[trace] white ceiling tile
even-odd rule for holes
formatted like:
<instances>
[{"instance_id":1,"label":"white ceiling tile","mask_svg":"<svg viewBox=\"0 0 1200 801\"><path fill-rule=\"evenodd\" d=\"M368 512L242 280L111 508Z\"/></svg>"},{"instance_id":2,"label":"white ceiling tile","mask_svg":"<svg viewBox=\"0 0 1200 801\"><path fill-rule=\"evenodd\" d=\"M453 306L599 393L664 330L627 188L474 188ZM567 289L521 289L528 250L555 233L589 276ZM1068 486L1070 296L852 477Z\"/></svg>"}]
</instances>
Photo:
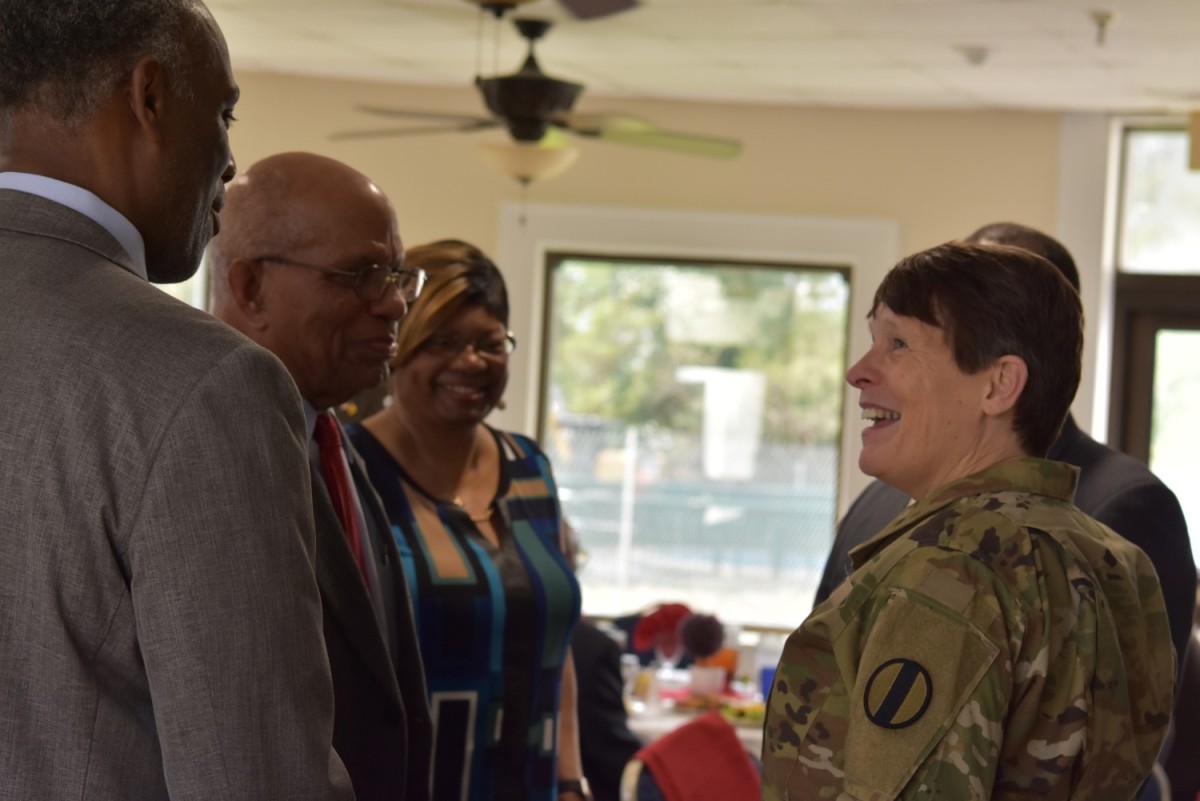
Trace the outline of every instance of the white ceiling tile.
<instances>
[{"instance_id":1,"label":"white ceiling tile","mask_svg":"<svg viewBox=\"0 0 1200 801\"><path fill-rule=\"evenodd\" d=\"M797 104L1045 108L1108 110L1162 106L1181 96L1200 96L1200 0L644 0L639 8L603 20L574 20L556 0L539 0L521 8L523 14L552 18L556 25L537 46L538 59L549 74L586 83L590 93ZM225 0L212 0L210 6L227 35L235 67L458 86L469 84L479 67L486 74L514 72L524 58L525 45L507 20L498 23L463 0ZM1113 11L1101 43L1093 13L1100 7ZM979 66L968 65L964 47L986 50Z\"/></svg>"}]
</instances>

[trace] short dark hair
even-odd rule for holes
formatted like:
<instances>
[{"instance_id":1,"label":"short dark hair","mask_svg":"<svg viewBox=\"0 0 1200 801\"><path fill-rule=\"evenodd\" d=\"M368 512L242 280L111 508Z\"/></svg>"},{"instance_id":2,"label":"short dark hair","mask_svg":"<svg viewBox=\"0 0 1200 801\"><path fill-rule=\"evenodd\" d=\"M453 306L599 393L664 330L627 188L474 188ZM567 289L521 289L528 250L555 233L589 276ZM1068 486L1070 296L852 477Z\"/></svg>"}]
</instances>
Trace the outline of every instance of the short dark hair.
<instances>
[{"instance_id":1,"label":"short dark hair","mask_svg":"<svg viewBox=\"0 0 1200 801\"><path fill-rule=\"evenodd\" d=\"M1009 245L1030 251L1050 261L1063 275L1078 293L1080 289L1079 273L1075 262L1067 248L1054 238L1038 230L1021 224L1009 222L998 222L983 226L964 239L966 243Z\"/></svg>"},{"instance_id":2,"label":"short dark hair","mask_svg":"<svg viewBox=\"0 0 1200 801\"><path fill-rule=\"evenodd\" d=\"M153 53L174 73L185 54L183 31L198 23L199 0L0 0L0 110L34 105L67 124L92 111L143 56ZM183 93L187 87L175 87Z\"/></svg>"},{"instance_id":3,"label":"short dark hair","mask_svg":"<svg viewBox=\"0 0 1200 801\"><path fill-rule=\"evenodd\" d=\"M915 254L900 261L886 276L875 293L871 315L883 304L897 315L908 316L943 329L959 370L972 375L991 365L1006 354L1023 358L1028 368L1028 381L1015 407L1014 428L1023 449L1031 455L1044 456L1059 433L1080 381L1083 320L1078 293L1048 260L1022 247L951 242Z\"/></svg>"},{"instance_id":4,"label":"short dark hair","mask_svg":"<svg viewBox=\"0 0 1200 801\"><path fill-rule=\"evenodd\" d=\"M425 342L462 308L481 307L507 327L509 316L508 296L503 276L492 260L476 246L458 239L445 239L405 250L405 267L424 269L429 279L421 294L401 322L397 337L397 354L393 361L394 366L402 365L411 359Z\"/></svg>"}]
</instances>

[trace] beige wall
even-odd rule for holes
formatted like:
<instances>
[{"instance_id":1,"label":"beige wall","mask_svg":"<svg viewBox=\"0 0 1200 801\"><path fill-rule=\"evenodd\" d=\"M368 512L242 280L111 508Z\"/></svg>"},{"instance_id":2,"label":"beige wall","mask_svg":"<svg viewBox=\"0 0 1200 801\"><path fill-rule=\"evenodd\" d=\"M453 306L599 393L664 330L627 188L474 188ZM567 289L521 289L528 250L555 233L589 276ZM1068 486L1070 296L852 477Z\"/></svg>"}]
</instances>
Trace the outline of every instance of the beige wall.
<instances>
[{"instance_id":1,"label":"beige wall","mask_svg":"<svg viewBox=\"0 0 1200 801\"><path fill-rule=\"evenodd\" d=\"M583 97L585 111L632 111L668 128L738 137L746 144L738 160L723 162L581 140L581 159L568 173L531 188L532 202L730 212L887 218L900 224L902 251L913 251L968 232L982 222L1011 217L1048 230L1055 230L1060 117L1052 113L872 111L705 104ZM483 106L472 88L454 90L251 73L237 75L243 91L233 136L234 151L242 166L280 150L311 150L342 159L373 177L394 200L406 239L412 243L448 235L474 240L487 250L496 247L500 203L520 199L518 184L493 172L476 151L473 143L502 137L498 131L341 142L328 139L331 132L388 126L388 122L354 111L356 103L470 114Z\"/></svg>"},{"instance_id":2,"label":"beige wall","mask_svg":"<svg viewBox=\"0 0 1200 801\"><path fill-rule=\"evenodd\" d=\"M766 215L885 223L895 230L893 254L857 272L854 283L856 319L890 259L967 233L984 223L1010 218L1060 235L1071 249L1092 256L1099 250L1103 211L1104 123L1050 113L850 110L660 102L584 97L581 110L634 112L667 128L741 138L746 150L736 161L723 162L579 139L580 161L566 173L529 189L530 215L554 206L702 213L706 215ZM354 110L358 104L473 114L483 107L473 88L447 89L251 73L238 74L243 93L232 143L243 167L266 155L286 150L311 150L344 160L374 178L392 198L408 245L448 236L469 239L499 258L513 290L514 329L522 339L510 380L510 409L499 415L498 424L530 431L535 419L540 281L535 246L515 248L511 210L522 196L517 183L493 171L476 151L473 143L504 138L500 131L343 141L329 139L332 132L387 127L390 122ZM866 481L854 468L858 439L856 398L847 393L844 451L847 457L839 501L842 509ZM1089 277L1090 260L1081 260L1086 302L1099 296L1102 282ZM852 321L851 359L864 349L865 322ZM1088 428L1092 367L1085 368L1081 423ZM727 253L754 250L754 239L709 245ZM545 242L555 238L545 225L530 225Z\"/></svg>"}]
</instances>

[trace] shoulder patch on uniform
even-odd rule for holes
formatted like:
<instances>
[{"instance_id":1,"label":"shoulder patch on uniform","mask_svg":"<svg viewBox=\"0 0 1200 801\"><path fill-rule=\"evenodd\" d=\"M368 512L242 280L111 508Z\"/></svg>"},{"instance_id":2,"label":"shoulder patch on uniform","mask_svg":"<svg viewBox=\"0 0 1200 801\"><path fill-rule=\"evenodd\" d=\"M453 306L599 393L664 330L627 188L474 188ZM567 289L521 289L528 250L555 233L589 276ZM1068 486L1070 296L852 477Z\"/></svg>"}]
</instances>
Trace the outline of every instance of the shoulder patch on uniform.
<instances>
[{"instance_id":1,"label":"shoulder patch on uniform","mask_svg":"<svg viewBox=\"0 0 1200 801\"><path fill-rule=\"evenodd\" d=\"M924 715L930 704L933 689L930 674L922 665L912 659L896 658L883 663L873 673L867 683L863 697L866 716L874 724L887 729L901 729L913 724Z\"/></svg>"}]
</instances>

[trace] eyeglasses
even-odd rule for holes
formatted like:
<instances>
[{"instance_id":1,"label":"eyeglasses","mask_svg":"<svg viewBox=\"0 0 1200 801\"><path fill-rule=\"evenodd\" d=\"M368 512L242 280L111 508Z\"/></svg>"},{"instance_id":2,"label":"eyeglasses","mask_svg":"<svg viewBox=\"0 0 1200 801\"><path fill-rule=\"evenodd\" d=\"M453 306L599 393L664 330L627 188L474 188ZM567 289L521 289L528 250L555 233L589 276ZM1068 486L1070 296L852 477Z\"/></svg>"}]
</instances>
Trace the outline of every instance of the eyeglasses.
<instances>
[{"instance_id":1,"label":"eyeglasses","mask_svg":"<svg viewBox=\"0 0 1200 801\"><path fill-rule=\"evenodd\" d=\"M491 361L500 361L506 359L516 349L517 340L510 330L503 338L489 338L472 341L453 335L433 335L421 345L421 350L439 358L456 358L468 347L481 358Z\"/></svg>"},{"instance_id":2,"label":"eyeglasses","mask_svg":"<svg viewBox=\"0 0 1200 801\"><path fill-rule=\"evenodd\" d=\"M343 280L352 286L360 299L366 302L376 302L383 299L391 286L407 304L417 300L425 284L427 276L423 269L398 268L377 264L369 264L350 270L346 270L303 262L288 258L269 256L257 258L257 261L304 268L314 270Z\"/></svg>"}]
</instances>

